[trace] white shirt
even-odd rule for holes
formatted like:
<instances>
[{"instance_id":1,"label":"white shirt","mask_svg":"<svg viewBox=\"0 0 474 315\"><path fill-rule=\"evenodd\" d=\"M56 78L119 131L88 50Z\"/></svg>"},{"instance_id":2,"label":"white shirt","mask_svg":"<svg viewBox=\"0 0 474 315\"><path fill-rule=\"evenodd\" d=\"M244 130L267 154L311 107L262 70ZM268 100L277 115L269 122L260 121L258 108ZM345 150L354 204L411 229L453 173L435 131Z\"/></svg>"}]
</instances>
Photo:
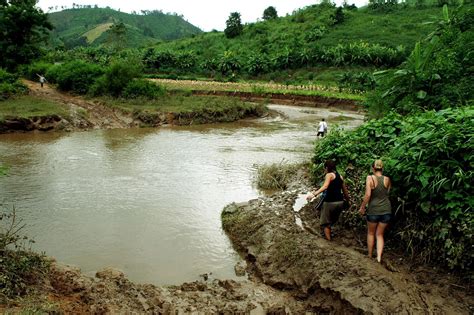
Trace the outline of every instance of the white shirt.
<instances>
[{"instance_id":1,"label":"white shirt","mask_svg":"<svg viewBox=\"0 0 474 315\"><path fill-rule=\"evenodd\" d=\"M319 124L318 128L318 132L325 132L327 129L327 123L325 121L321 121Z\"/></svg>"}]
</instances>

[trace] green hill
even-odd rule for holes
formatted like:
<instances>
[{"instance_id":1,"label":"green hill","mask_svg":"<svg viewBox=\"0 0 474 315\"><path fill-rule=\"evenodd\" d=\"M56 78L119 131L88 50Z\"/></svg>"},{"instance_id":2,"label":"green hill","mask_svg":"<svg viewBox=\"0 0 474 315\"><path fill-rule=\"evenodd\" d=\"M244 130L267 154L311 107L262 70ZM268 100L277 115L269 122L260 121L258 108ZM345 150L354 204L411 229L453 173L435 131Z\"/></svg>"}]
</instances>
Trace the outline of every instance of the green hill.
<instances>
[{"instance_id":1,"label":"green hill","mask_svg":"<svg viewBox=\"0 0 474 315\"><path fill-rule=\"evenodd\" d=\"M49 19L55 28L51 33L51 41L55 46L64 44L66 48L71 48L79 46L96 46L107 41L110 38L108 30L115 23L122 23L125 25L124 44L127 47L132 47L143 46L165 40L173 40L201 33L201 30L184 20L181 16L169 14L165 14L160 11L143 11L142 14L130 14L121 12L108 8L89 8L81 8L69 9L49 14Z\"/></svg>"},{"instance_id":2,"label":"green hill","mask_svg":"<svg viewBox=\"0 0 474 315\"><path fill-rule=\"evenodd\" d=\"M303 8L290 15L266 21L261 21L244 25L242 34L234 38L227 38L224 32L212 32L170 42L158 43L145 57L150 72L158 72L173 75L191 73L213 77L222 75L226 77L232 76L268 80L304 82L310 80L326 81L323 72L329 67L333 67L330 81L339 76L348 68L357 71L370 71L376 68L390 68L398 65L405 60L417 41L427 37L435 28L435 24L425 23L442 19L442 8L434 5L416 5L399 4L392 7L375 9L366 7L357 9L353 7L338 8L328 2ZM185 64L179 61L184 60Z\"/></svg>"}]
</instances>

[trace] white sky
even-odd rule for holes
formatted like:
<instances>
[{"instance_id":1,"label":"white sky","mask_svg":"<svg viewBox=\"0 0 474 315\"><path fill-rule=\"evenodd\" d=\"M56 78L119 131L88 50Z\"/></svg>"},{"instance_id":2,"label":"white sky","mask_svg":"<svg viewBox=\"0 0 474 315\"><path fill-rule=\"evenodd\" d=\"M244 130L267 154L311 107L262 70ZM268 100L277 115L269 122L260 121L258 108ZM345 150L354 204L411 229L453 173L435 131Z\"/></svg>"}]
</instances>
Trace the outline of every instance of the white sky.
<instances>
[{"instance_id":1,"label":"white sky","mask_svg":"<svg viewBox=\"0 0 474 315\"><path fill-rule=\"evenodd\" d=\"M100 8L108 6L114 9L119 9L123 12L127 12L145 10L162 10L164 13L173 12L183 15L186 20L205 31L210 31L214 29L222 31L225 27L225 23L231 12L240 12L243 23L254 22L263 15L263 11L269 6L275 6L279 16L283 16L299 8L318 3L320 2L316 0L206 0L130 0L77 0L73 1L69 0L39 0L37 5L46 13L49 7L59 6L57 7L66 6L72 9L72 3L84 5L93 5L97 4ZM368 0L347 0L349 4L355 3L359 7L367 4ZM335 0L336 4L340 5L343 0Z\"/></svg>"}]
</instances>

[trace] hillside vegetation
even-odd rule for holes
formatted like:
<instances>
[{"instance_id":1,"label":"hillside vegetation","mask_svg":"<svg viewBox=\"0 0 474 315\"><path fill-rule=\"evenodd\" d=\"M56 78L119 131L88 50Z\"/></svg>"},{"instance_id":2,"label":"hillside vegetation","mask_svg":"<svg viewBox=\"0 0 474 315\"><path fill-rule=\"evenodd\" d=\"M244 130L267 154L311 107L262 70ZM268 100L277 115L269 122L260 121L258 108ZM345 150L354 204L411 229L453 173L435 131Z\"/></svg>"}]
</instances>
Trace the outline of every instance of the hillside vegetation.
<instances>
[{"instance_id":1,"label":"hillside vegetation","mask_svg":"<svg viewBox=\"0 0 474 315\"><path fill-rule=\"evenodd\" d=\"M400 6L387 11L364 8L358 9L353 7L337 8L329 3L305 7L296 11L291 15L244 25L241 35L231 38L220 32L205 33L194 37L159 44L148 51L145 60L150 71L170 73L196 73L214 77L219 75L296 82L303 83L316 79L320 81L334 81L341 73L338 69L348 68L351 72L371 71L375 68L397 66L406 58L416 43L433 31L434 25L425 23L441 16L441 8L433 6L420 7ZM181 63L183 56L187 56L186 61Z\"/></svg>"},{"instance_id":2,"label":"hillside vegetation","mask_svg":"<svg viewBox=\"0 0 474 315\"><path fill-rule=\"evenodd\" d=\"M132 14L116 11L110 8L91 8L86 7L65 10L48 14L49 19L55 28L51 33L51 40L55 46L63 44L67 48L90 45L95 46L105 43L112 39L109 35L108 31L111 25L122 22L126 27L124 37L126 47L131 47L142 46L162 40L173 40L201 33L201 30L188 22L181 16L170 14L166 14L159 11L144 11L140 14L136 13Z\"/></svg>"},{"instance_id":3,"label":"hillside vegetation","mask_svg":"<svg viewBox=\"0 0 474 315\"><path fill-rule=\"evenodd\" d=\"M474 10L469 6L450 11L446 5L443 9L443 18L438 20L432 36L416 44L407 60L397 69L377 73L377 87L368 99L369 116L373 119L354 131L335 131L316 144L313 157L315 179L325 160L332 159L338 161L340 172L345 172L354 190L353 196L362 196L365 179L371 164L375 159L382 158L385 162L385 173L393 180L392 211L395 216L391 229L393 238L411 257L424 262L435 262L463 273L473 279L472 264L474 256L473 236L474 230L474 200L471 196L473 179L474 147L472 140L474 136L474 113L472 91L474 83L474 60L472 55L474 39ZM350 227L358 227L363 222L354 211L345 214L342 220L343 224Z\"/></svg>"}]
</instances>

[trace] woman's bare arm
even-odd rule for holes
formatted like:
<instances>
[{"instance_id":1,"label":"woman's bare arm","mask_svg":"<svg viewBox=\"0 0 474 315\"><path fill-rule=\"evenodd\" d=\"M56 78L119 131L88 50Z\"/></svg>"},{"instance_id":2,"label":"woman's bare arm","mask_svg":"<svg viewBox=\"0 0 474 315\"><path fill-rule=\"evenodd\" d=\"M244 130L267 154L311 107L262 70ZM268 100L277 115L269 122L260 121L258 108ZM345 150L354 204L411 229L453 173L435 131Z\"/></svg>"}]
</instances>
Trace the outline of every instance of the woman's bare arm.
<instances>
[{"instance_id":1,"label":"woman's bare arm","mask_svg":"<svg viewBox=\"0 0 474 315\"><path fill-rule=\"evenodd\" d=\"M366 212L365 208L369 201L371 196L371 192L372 190L370 186L370 176L367 176L366 181L366 185L365 194L359 210L360 213L363 214Z\"/></svg>"},{"instance_id":2,"label":"woman's bare arm","mask_svg":"<svg viewBox=\"0 0 474 315\"><path fill-rule=\"evenodd\" d=\"M308 197L308 199L311 199L315 197L328 188L330 183L333 178L332 179L333 174L331 173L327 173L325 176L325 180L322 186L316 191L312 191Z\"/></svg>"}]
</instances>

